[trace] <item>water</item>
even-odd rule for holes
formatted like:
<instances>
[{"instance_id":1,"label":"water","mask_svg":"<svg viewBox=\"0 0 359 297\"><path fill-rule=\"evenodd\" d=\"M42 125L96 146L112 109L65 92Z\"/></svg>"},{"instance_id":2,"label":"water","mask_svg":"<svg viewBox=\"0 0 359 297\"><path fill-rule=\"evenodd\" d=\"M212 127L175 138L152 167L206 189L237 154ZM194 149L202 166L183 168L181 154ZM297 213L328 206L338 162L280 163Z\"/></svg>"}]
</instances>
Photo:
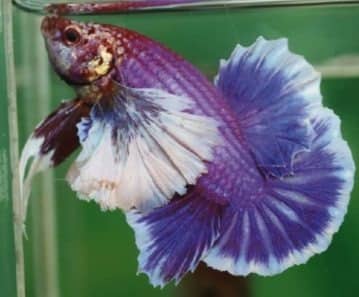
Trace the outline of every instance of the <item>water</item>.
<instances>
[{"instance_id":1,"label":"water","mask_svg":"<svg viewBox=\"0 0 359 297\"><path fill-rule=\"evenodd\" d=\"M357 36L359 5L240 9L229 8L206 11L194 11L82 17L77 19L117 24L136 30L164 43L187 58L211 78L216 74L219 58L227 57L237 43L249 45L260 35L270 38L287 37L292 50L303 55L325 73L322 88L324 103L341 116L344 137L349 141L355 160L359 155L359 116L359 103L357 99L359 92L359 78L358 67L359 43ZM188 296L187 286L190 276L180 287L168 286L165 290L153 289L144 275L137 276L136 250L133 235L119 212L102 213L94 203L86 203L77 199L64 180L70 160L55 170L49 171L36 178L30 206L27 230L29 239L24 242L25 254L27 296L45 297L152 296ZM345 222L327 252L311 259L308 264L292 268L278 276L266 278L251 275L249 279L253 296L285 296L289 293L291 297L343 296L348 297L356 296L359 288L357 277L359 273L359 235L357 229L359 222L359 194L355 187ZM21 147L35 125L63 99L70 99L75 95L50 69L39 31L40 17L15 8L14 13L14 38L17 88L18 120ZM0 242L0 283L5 281L9 289L7 293L0 286L0 297L14 297L14 256L11 243ZM0 201L0 239L11 240L12 227L6 228L10 220L9 202ZM4 140L7 133L5 92L5 81L1 79L1 99L4 107L1 111L1 147L8 147ZM8 155L3 149L0 153L0 179L5 180L8 175ZM2 180L1 193L5 193L5 183L10 190L10 182ZM1 63L1 74L4 78L4 68Z\"/></svg>"}]
</instances>

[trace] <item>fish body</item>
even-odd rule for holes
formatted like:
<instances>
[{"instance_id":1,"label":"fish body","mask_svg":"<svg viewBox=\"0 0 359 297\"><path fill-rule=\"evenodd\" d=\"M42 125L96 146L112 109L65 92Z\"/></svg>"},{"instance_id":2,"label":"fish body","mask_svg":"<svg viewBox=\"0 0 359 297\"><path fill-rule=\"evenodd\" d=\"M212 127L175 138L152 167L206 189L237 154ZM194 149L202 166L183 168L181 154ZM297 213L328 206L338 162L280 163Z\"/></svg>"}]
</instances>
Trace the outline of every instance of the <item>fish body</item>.
<instances>
[{"instance_id":1,"label":"fish body","mask_svg":"<svg viewBox=\"0 0 359 297\"><path fill-rule=\"evenodd\" d=\"M237 275L246 275L253 272L264 275L274 275L293 265L306 262L309 257L326 249L343 220L353 183L354 165L349 148L341 136L339 120L335 114L321 105L320 76L303 58L290 52L285 39L270 41L260 38L250 47L237 46L229 59L221 61L219 72L213 83L191 64L161 44L136 32L115 26L79 23L59 17L46 17L41 26L51 62L56 72L77 91L77 98L60 107L37 127L24 148L20 166L26 195L33 174L46 167L54 166L64 159L79 145L83 149L70 169L66 180L82 199L96 201L104 209L123 209L126 213L128 222L135 232L137 245L140 251L139 260L140 270L148 275L152 284L162 286L172 280L179 281L186 272L194 270L201 260L210 266ZM26 177L25 168L30 156L36 157ZM59 141L72 143L71 147L58 145ZM62 125L55 129L53 124L60 120Z\"/></svg>"},{"instance_id":2,"label":"fish body","mask_svg":"<svg viewBox=\"0 0 359 297\"><path fill-rule=\"evenodd\" d=\"M220 127L221 140L214 153L214 161L207 165L207 169L211 174L203 175L198 181L198 186L216 184L216 191L231 192L232 185L221 178L220 170L237 170L241 167L254 168L255 164L241 144L239 125L227 102L218 90L204 75L188 62L181 57L164 46L136 32L115 26L103 25L97 29L95 24L95 31L96 42L92 48L82 48L78 55L82 58L82 52L95 53L91 56L94 60L98 49L107 43L111 43L111 48L106 45L106 51L113 56L113 68L104 76L97 80L92 80L92 75L81 69L76 68L77 62L71 62L70 65L75 65L74 70L70 69L68 74L58 71L60 76L68 75L73 81L68 83L74 85L80 98L86 101L99 99L101 101L105 97L109 96L108 92L117 92L116 88L110 84L116 83L131 88L137 89L144 88L161 90L173 94L194 99L194 105L191 112L215 119ZM58 18L45 20L42 25L43 31L54 35L48 27L52 28L57 26L59 31L72 27L70 20L64 19L65 24L59 23ZM262 179L256 170L249 171L247 180L254 178ZM56 59L64 59L58 53L52 60L55 67L60 64ZM49 52L55 53L58 51L50 49L57 44L48 42ZM98 34L96 30L100 30L104 41L98 42ZM86 80L92 83L89 85L75 85ZM231 194L227 192L221 199ZM85 73L83 77L77 73ZM60 43L64 42L61 36ZM86 29L81 29L83 34ZM56 25L50 23L54 21ZM74 60L79 58L75 56Z\"/></svg>"}]
</instances>

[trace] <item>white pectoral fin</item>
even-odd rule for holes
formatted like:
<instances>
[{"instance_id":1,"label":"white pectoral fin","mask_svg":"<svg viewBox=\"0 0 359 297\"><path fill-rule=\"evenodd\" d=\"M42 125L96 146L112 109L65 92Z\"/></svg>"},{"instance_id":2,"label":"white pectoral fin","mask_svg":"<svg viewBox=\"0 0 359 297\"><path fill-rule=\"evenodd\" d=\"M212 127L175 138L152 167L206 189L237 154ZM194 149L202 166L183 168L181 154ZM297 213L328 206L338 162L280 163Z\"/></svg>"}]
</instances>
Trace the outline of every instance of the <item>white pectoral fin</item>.
<instances>
[{"instance_id":1,"label":"white pectoral fin","mask_svg":"<svg viewBox=\"0 0 359 297\"><path fill-rule=\"evenodd\" d=\"M115 106L98 116L95 110L92 115L92 125L85 140L82 144L83 150L68 174L68 179L73 189L86 199L97 201L103 209L111 209L120 208L126 210L134 208L144 211L166 204L176 193L182 195L186 192L186 185L195 184L198 178L207 171L206 162L211 161L213 157L213 150L219 139L216 121L206 116L191 114L188 110L192 107L190 99L170 94L160 90L148 89L124 89L113 100Z\"/></svg>"},{"instance_id":2,"label":"white pectoral fin","mask_svg":"<svg viewBox=\"0 0 359 297\"><path fill-rule=\"evenodd\" d=\"M27 208L29 199L31 191L31 185L33 178L37 173L50 168L53 164L52 160L53 151L51 151L46 154L41 154L41 147L44 142L44 137L37 138L32 134L27 141L23 149L20 160L19 165L20 192L22 203L22 208L21 215L24 224L26 220Z\"/></svg>"}]
</instances>

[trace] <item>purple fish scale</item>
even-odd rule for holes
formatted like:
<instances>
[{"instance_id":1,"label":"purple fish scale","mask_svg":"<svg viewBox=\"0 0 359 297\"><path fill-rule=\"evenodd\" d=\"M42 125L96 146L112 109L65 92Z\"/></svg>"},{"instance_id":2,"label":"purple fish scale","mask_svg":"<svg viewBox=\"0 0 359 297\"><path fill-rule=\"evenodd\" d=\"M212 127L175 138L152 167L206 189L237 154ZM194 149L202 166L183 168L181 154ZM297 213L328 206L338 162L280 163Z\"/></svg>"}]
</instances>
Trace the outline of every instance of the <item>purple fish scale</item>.
<instances>
[{"instance_id":1,"label":"purple fish scale","mask_svg":"<svg viewBox=\"0 0 359 297\"><path fill-rule=\"evenodd\" d=\"M230 199L232 198L231 194L232 190L232 186L235 182L236 176L233 175L232 166L227 166L223 163L219 163L216 167L216 171L212 169L207 173L211 175L211 179L207 178L199 178L198 184L203 188L207 189L207 192L212 193L211 199L212 199L218 203L223 204L227 204ZM223 176L229 177L227 179L223 179ZM207 164L208 168L210 168L210 164ZM218 154L218 148L216 152Z\"/></svg>"},{"instance_id":2,"label":"purple fish scale","mask_svg":"<svg viewBox=\"0 0 359 297\"><path fill-rule=\"evenodd\" d=\"M248 188L252 188L258 184L262 178L257 170L253 160L246 149L240 141L241 138L237 120L230 111L224 100L218 92L208 81L204 76L191 65L176 55L158 45L146 40L146 45L149 49L143 51L141 55L133 58L129 57L124 60L118 73L117 80L124 76L126 85L136 88L152 88L156 87L169 92L194 98L203 114L217 118L222 123L221 130L224 143L216 148L214 161L208 165L208 173L200 178L197 184L201 185L216 184L218 193L228 193L224 196L230 197L237 189L222 176L215 175L218 169L218 165L223 163L233 172L239 171L242 174L236 178L247 177L247 182L252 182L253 186L248 183ZM248 170L240 170L240 168L248 168ZM165 73L159 76L158 73ZM156 81L152 77L157 77ZM221 196L216 198L221 200Z\"/></svg>"},{"instance_id":3,"label":"purple fish scale","mask_svg":"<svg viewBox=\"0 0 359 297\"><path fill-rule=\"evenodd\" d=\"M158 87L179 95L183 95L187 96L195 94L199 96L198 91L202 89L201 97L213 98L213 91L209 92L203 88L203 84L196 84L197 78L202 74L196 72L193 67L183 60L167 50L150 41L149 40L141 55L127 59L131 65L137 63L141 69L143 81L139 81L142 87ZM209 105L210 102L203 101L202 104L206 113L217 118L218 116ZM141 40L134 40L132 47L140 47ZM124 75L127 81L129 81L128 75ZM146 83L155 83L155 85L146 85ZM187 71L188 66L192 68L191 71ZM125 65L121 65L122 69L126 69Z\"/></svg>"},{"instance_id":4,"label":"purple fish scale","mask_svg":"<svg viewBox=\"0 0 359 297\"><path fill-rule=\"evenodd\" d=\"M202 110L202 112L215 118L221 121L222 117L218 116L218 112L225 108L225 101L220 99L218 93L202 74L187 62L168 50L148 40L145 40L145 47L141 56L133 58L130 57L124 60L119 71L123 73L122 77L126 77L125 81L134 87L145 87L152 88L156 86L167 91L172 92L178 95L190 96L191 98L195 99ZM142 73L141 78L137 77L133 78L132 71L132 67L140 68ZM138 46L144 40L137 40L134 46ZM152 81L153 76L158 78ZM162 73L160 77L157 73ZM148 77L152 77L150 80Z\"/></svg>"},{"instance_id":5,"label":"purple fish scale","mask_svg":"<svg viewBox=\"0 0 359 297\"><path fill-rule=\"evenodd\" d=\"M281 263L287 264L289 254L298 255L311 244L316 244L317 237L323 234L332 219L327 208L335 205L341 185L337 177L329 173L320 177L311 171L312 180L306 178L308 168L317 169L331 166L333 158L319 148L314 152L304 153L313 140L313 131L304 119L309 119L309 109L318 104L318 97L313 98L312 103L305 98L298 88L305 87L312 83L313 77L303 78L300 84L292 83L301 75L300 70L287 77L280 70L271 72L264 67L264 59L256 64L230 65L227 74L222 71L218 84L224 95L229 98L230 106L221 96L220 92L213 88L206 78L189 64L169 51L154 43L148 43L148 50L143 46L144 52L135 58L129 59L120 66L127 83L134 87L159 87L169 92L194 98L197 105L196 111L215 118L220 121L224 145L216 148L214 161L208 164L208 174L203 175L183 199L187 199L197 190L207 198L218 203L230 202L221 221L220 235L214 246L222 254L243 263L243 274L249 273L251 269L245 266L252 263L267 267L270 272L274 264L279 270ZM145 263L145 271L150 272L156 268L156 263L165 257L167 250L173 249L179 239L169 232L157 236L151 231L153 237L152 254ZM165 281L176 279L173 261L166 261L162 275ZM180 254L186 260L181 267L179 274L185 273L190 268L190 257ZM259 167L269 165L270 175L262 175ZM190 238L193 233L183 229L184 234ZM136 69L136 76L132 80L131 68ZM164 243L156 239L168 240L169 236L173 242ZM163 223L158 219L156 224L156 230ZM262 139L268 139L271 143L264 144ZM271 178L272 174L283 178ZM195 251L188 248L186 254ZM203 246L197 243L199 248L203 251ZM260 155L253 148L260 149ZM143 222L149 221L151 214ZM267 129L274 126L273 132ZM142 80L137 76L140 72ZM167 208L168 214L173 213Z\"/></svg>"},{"instance_id":6,"label":"purple fish scale","mask_svg":"<svg viewBox=\"0 0 359 297\"><path fill-rule=\"evenodd\" d=\"M169 51L150 41L145 41L149 43L148 49L142 56L135 59L127 58L121 66L121 71L126 74L121 75L121 77L126 77L126 81L130 86L137 87L158 87L167 91L180 95L190 96L191 98L195 98L197 102L201 102L199 106L207 116L209 115L221 122L225 120L228 124L231 120L232 124L221 129L227 141L236 146L237 153L231 154L232 158L238 158L238 150L241 151L240 145L234 140L240 138L237 120L230 116L230 112L224 108L225 101L222 99L214 87L190 64ZM163 80L153 80L157 72L162 72L166 74ZM136 68L136 73L141 72L141 76L136 75L133 79L132 67ZM171 65L166 69L162 69L166 65ZM137 41L135 46L140 46L137 44L141 41ZM198 114L198 107L196 111Z\"/></svg>"},{"instance_id":7,"label":"purple fish scale","mask_svg":"<svg viewBox=\"0 0 359 297\"><path fill-rule=\"evenodd\" d=\"M354 169L349 149L341 137L338 117L321 106L320 81L318 73L301 57L290 53L285 39L268 41L261 37L250 47L245 48L238 45L229 59L221 62L220 69L214 85L192 65L164 46L135 32L109 25L81 24L57 17L47 17L41 25L50 58L60 76L69 83L91 83L90 87L76 88L82 106L63 105L34 131L35 138L45 136L38 155L53 153L54 163L60 162L80 144L85 141L94 122L111 125L113 142L122 146L137 132L139 120L149 121L162 115L161 108L152 106L154 94L165 95L156 88L188 99L193 105L187 109L188 113L207 116L218 121L221 140L212 152L213 156L205 161L207 171L187 188L187 193L181 196L176 193L166 205L143 212L132 210L126 213L128 222L134 229L139 250L139 270L147 274L154 285L163 285L172 280L177 282L189 271L193 271L201 260L213 267L237 275L246 275L252 272L267 275L278 273L292 265L302 263L315 253L325 250L342 221L351 189ZM112 63L102 79L96 69L88 69L90 60L97 62L99 51L105 60L107 52L117 59ZM68 25L79 26L83 42L69 47L62 36ZM164 104L174 103L174 110L181 105L169 95ZM101 102L90 108L86 102L97 102ZM24 156L31 154L29 147ZM145 87L153 90L141 91ZM31 141L29 146L38 144Z\"/></svg>"}]
</instances>

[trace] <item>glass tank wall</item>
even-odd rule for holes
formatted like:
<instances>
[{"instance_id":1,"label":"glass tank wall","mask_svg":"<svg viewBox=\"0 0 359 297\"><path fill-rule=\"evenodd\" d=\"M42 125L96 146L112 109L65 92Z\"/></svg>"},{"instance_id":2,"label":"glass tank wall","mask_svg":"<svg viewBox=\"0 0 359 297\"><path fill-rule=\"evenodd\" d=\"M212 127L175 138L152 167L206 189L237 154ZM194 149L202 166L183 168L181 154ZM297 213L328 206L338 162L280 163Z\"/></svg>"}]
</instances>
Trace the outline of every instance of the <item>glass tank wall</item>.
<instances>
[{"instance_id":1,"label":"glass tank wall","mask_svg":"<svg viewBox=\"0 0 359 297\"><path fill-rule=\"evenodd\" d=\"M14 52L11 49L12 43L11 30L5 33L4 26L11 16L11 9L8 9L8 14L4 13L5 3L0 2L0 84L0 101L4 107L0 109L0 296L15 296L16 292L16 274L15 272L16 266L14 242L13 221L11 197L12 199L11 190L12 186L11 181L11 151L10 142L11 140L9 123L10 113L8 113L8 103L12 103L16 102L16 97L13 92L16 89L13 72L11 76L11 68L14 72L14 64L10 65L13 61L13 58L7 59L8 53Z\"/></svg>"},{"instance_id":2,"label":"glass tank wall","mask_svg":"<svg viewBox=\"0 0 359 297\"><path fill-rule=\"evenodd\" d=\"M342 129L344 137L349 143L355 159L359 157L359 75L359 5L258 8L249 9L229 8L213 10L177 12L156 12L136 14L76 17L81 20L115 24L133 29L162 42L189 60L212 79L216 73L220 59L228 57L236 44L249 45L260 35L269 38L287 37L292 51L303 55L323 73L322 92L325 105L333 109L342 118ZM152 288L144 275L136 276L137 266L137 252L132 232L120 212L102 212L96 204L80 201L66 183L64 178L71 159L57 168L36 177L31 197L27 226L27 239L24 238L27 297L38 297L163 296L184 296L192 297L190 289L192 276L188 275L179 286L169 285L164 290ZM359 233L359 193L355 187L344 223L327 251L310 259L307 264L291 268L278 276L271 277L249 276L250 296L263 297L277 296L305 297L355 297L359 289L357 278L359 274ZM16 68L18 119L21 147L37 123L63 100L74 98L74 92L53 73L50 67L39 28L41 17L15 8L14 13L14 34L13 39ZM0 254L2 259L9 259L0 268L0 282L14 283L14 254L10 243L12 228L3 228L10 220L9 200L1 199L0 225ZM6 146L4 135L9 139L5 95L4 65L5 61L1 60L1 104L1 145ZM10 169L5 167L3 151L0 149L0 177ZM11 297L1 286L0 296ZM0 193L4 193L3 184Z\"/></svg>"}]
</instances>

